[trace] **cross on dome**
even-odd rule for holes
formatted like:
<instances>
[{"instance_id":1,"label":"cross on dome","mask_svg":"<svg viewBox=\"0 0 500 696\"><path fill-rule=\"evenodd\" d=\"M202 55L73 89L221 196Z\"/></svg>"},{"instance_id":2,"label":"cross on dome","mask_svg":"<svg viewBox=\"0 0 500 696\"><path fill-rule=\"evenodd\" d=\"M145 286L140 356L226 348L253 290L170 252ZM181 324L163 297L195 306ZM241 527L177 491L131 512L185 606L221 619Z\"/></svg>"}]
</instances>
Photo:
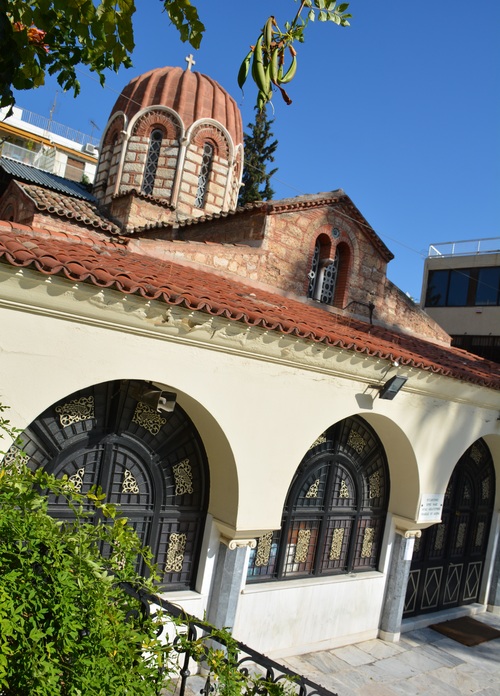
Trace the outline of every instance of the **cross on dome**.
<instances>
[{"instance_id":1,"label":"cross on dome","mask_svg":"<svg viewBox=\"0 0 500 696\"><path fill-rule=\"evenodd\" d=\"M196 60L195 62L194 57L192 54L189 54L185 59L185 60L187 64L187 70L191 72L192 66L196 64Z\"/></svg>"}]
</instances>

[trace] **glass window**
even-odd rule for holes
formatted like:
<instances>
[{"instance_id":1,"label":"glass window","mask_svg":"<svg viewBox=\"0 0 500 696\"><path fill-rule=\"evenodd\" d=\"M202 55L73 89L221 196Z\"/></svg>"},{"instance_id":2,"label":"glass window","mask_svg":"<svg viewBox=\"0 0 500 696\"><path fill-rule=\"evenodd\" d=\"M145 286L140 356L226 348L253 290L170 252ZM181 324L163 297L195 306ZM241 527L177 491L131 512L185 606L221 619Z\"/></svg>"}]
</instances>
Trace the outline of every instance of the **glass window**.
<instances>
[{"instance_id":1,"label":"glass window","mask_svg":"<svg viewBox=\"0 0 500 696\"><path fill-rule=\"evenodd\" d=\"M248 581L284 579L370 570L377 567L386 514L389 491L388 469L383 448L376 434L363 419L357 417L347 419L333 426L317 440L307 453L292 483L284 509L281 531L269 532L258 539L257 548L251 552L248 571Z\"/></svg>"},{"instance_id":2,"label":"glass window","mask_svg":"<svg viewBox=\"0 0 500 696\"><path fill-rule=\"evenodd\" d=\"M477 287L475 299L475 305L499 305L500 285L500 268L496 267L479 268Z\"/></svg>"},{"instance_id":3,"label":"glass window","mask_svg":"<svg viewBox=\"0 0 500 696\"><path fill-rule=\"evenodd\" d=\"M153 194L156 174L161 147L163 136L161 129L154 129L151 134L148 152L146 162L142 187L142 192L149 195Z\"/></svg>"},{"instance_id":4,"label":"glass window","mask_svg":"<svg viewBox=\"0 0 500 696\"><path fill-rule=\"evenodd\" d=\"M434 307L445 306L446 302L449 274L448 270L433 270L429 271L425 306Z\"/></svg>"},{"instance_id":5,"label":"glass window","mask_svg":"<svg viewBox=\"0 0 500 696\"><path fill-rule=\"evenodd\" d=\"M470 269L462 269L458 270L453 270L449 272L449 282L447 302L447 306L466 306L468 302L469 283L471 279L471 273Z\"/></svg>"},{"instance_id":6,"label":"glass window","mask_svg":"<svg viewBox=\"0 0 500 696\"><path fill-rule=\"evenodd\" d=\"M205 199L208 186L209 178L212 166L214 150L213 146L208 143L204 143L202 163L198 181L198 187L195 202L195 207L199 208L203 208L205 204Z\"/></svg>"}]
</instances>

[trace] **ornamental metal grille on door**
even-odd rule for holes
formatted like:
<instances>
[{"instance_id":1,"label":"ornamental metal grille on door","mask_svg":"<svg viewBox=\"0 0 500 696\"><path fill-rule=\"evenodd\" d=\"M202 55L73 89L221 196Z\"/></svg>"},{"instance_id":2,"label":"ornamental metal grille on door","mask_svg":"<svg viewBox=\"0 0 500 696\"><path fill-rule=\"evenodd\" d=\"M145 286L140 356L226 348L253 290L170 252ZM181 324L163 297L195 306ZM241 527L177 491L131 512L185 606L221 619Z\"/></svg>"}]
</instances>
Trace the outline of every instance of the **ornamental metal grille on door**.
<instances>
[{"instance_id":1,"label":"ornamental metal grille on door","mask_svg":"<svg viewBox=\"0 0 500 696\"><path fill-rule=\"evenodd\" d=\"M109 502L120 505L120 512L129 519L143 543L151 548L161 576L161 585L170 590L193 588L207 509L208 471L205 450L194 425L178 403L172 413L158 412L137 398L142 382L116 381L96 385L67 397L45 411L21 434L22 448L29 459L29 466L33 468L41 466L57 477L67 476L77 491L86 492L94 485L103 488ZM71 513L64 500L51 497L50 513L59 518L69 517Z\"/></svg>"}]
</instances>

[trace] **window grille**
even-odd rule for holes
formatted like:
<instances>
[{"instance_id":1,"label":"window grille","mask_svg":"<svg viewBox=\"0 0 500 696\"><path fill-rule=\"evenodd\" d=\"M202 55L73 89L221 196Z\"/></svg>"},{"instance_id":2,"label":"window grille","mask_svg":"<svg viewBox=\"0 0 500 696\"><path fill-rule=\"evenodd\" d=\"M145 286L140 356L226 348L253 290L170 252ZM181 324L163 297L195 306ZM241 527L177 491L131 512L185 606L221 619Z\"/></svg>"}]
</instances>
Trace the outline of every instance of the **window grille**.
<instances>
[{"instance_id":1,"label":"window grille","mask_svg":"<svg viewBox=\"0 0 500 696\"><path fill-rule=\"evenodd\" d=\"M150 140L146 162L142 187L142 192L149 195L153 193L154 189L155 179L163 137L163 133L160 129L156 129L151 132Z\"/></svg>"},{"instance_id":2,"label":"window grille","mask_svg":"<svg viewBox=\"0 0 500 696\"><path fill-rule=\"evenodd\" d=\"M203 149L203 154L201 168L198 180L198 185L195 203L195 207L199 208L203 208L205 204L205 200L207 191L209 178L211 171L213 161L214 149L212 145L208 143L205 143Z\"/></svg>"},{"instance_id":3,"label":"window grille","mask_svg":"<svg viewBox=\"0 0 500 696\"><path fill-rule=\"evenodd\" d=\"M159 420L157 411L139 401L135 394L142 383L123 380L96 385L68 397L43 413L21 434L22 448L28 457L30 468L42 467L59 478L65 475L78 491L86 494L92 486L100 486L111 503L116 504L134 527L142 543L150 547L160 575L160 585L167 590L194 589L202 536L204 530L208 498L208 466L202 442L193 423L179 405ZM72 514L64 496L49 498L49 512L58 519L68 518Z\"/></svg>"},{"instance_id":4,"label":"window grille","mask_svg":"<svg viewBox=\"0 0 500 696\"><path fill-rule=\"evenodd\" d=\"M366 571L377 568L389 496L389 481L387 464L383 448L376 434L363 419L356 417L347 419L331 427L326 433L326 437L309 449L292 483L284 509L281 530L270 536L266 544L266 535L258 540L257 548L251 552L248 571L248 581L270 580Z\"/></svg>"},{"instance_id":5,"label":"window grille","mask_svg":"<svg viewBox=\"0 0 500 696\"><path fill-rule=\"evenodd\" d=\"M321 257L321 241L318 239L315 246L311 268L309 274L308 297L324 304L333 304L339 267L339 253L337 251L333 260Z\"/></svg>"}]
</instances>

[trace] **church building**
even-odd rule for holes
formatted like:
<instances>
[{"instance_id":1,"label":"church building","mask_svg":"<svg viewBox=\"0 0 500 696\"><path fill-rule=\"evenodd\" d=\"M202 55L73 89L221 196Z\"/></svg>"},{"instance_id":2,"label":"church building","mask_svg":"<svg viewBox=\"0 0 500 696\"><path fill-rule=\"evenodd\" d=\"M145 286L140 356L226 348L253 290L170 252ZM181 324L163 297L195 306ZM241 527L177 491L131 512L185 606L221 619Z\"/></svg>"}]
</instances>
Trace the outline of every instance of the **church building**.
<instances>
[{"instance_id":1,"label":"church building","mask_svg":"<svg viewBox=\"0 0 500 696\"><path fill-rule=\"evenodd\" d=\"M119 96L104 129L92 194L79 184L4 157L0 161L0 403L9 407L9 420L22 431L22 448L29 465L67 476L81 492L100 484L111 502L119 504L157 560L164 597L219 626L232 627L235 638L274 658L381 637L395 642L406 629L465 613L500 612L500 366L455 347L444 330L386 278L393 255L343 189L237 207L243 164L243 129L236 101L211 77L177 67L164 67L134 78ZM53 513L64 516L65 507L54 502Z\"/></svg>"}]
</instances>

